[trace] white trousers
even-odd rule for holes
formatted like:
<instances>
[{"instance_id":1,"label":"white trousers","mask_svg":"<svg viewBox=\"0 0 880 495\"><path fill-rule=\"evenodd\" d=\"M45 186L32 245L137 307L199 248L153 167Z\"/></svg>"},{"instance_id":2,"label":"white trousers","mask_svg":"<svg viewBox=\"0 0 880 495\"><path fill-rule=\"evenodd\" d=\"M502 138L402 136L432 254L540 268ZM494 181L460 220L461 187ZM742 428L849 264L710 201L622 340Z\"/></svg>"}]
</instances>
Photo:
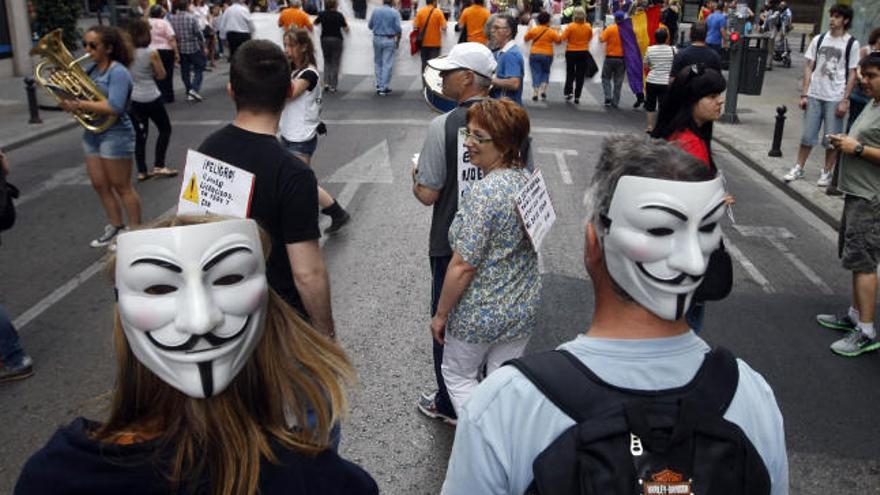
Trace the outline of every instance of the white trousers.
<instances>
[{"instance_id":1,"label":"white trousers","mask_svg":"<svg viewBox=\"0 0 880 495\"><path fill-rule=\"evenodd\" d=\"M508 360L516 358L522 355L531 337L526 337L497 344L491 343L472 344L457 339L447 334L445 340L441 370L452 404L457 414L479 383L479 375L485 362L487 376L497 369Z\"/></svg>"}]
</instances>

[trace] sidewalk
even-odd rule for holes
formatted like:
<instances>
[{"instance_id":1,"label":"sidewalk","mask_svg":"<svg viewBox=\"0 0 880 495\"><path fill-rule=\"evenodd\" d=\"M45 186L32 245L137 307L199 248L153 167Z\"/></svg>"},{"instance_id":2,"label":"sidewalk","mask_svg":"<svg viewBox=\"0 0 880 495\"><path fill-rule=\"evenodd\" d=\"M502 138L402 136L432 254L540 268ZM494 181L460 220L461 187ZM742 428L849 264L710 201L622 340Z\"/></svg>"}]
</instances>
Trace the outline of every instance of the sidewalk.
<instances>
[{"instance_id":1,"label":"sidewalk","mask_svg":"<svg viewBox=\"0 0 880 495\"><path fill-rule=\"evenodd\" d=\"M833 228L837 229L843 206L842 196L833 197L825 195L825 188L815 186L824 163L824 150L819 146L814 147L805 167L805 179L787 183L781 178L794 166L802 130L803 111L798 107L802 84L804 57L799 51L799 41L792 40L792 68L783 68L775 64L772 71L766 72L761 95L755 96L739 95L737 112L739 124L715 123L714 130L715 144L729 151L765 177L771 182L814 213ZM786 118L781 148L783 157L777 159L767 155L771 147L775 124L776 108L781 105L787 106Z\"/></svg>"}]
</instances>

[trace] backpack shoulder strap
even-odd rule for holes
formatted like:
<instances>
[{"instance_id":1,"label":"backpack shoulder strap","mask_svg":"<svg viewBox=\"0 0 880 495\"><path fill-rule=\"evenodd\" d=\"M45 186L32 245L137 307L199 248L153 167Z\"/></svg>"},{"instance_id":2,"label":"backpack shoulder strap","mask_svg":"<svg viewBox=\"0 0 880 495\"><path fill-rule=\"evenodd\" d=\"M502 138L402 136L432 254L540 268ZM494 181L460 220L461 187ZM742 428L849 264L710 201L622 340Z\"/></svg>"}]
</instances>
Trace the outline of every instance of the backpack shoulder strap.
<instances>
[{"instance_id":1,"label":"backpack shoulder strap","mask_svg":"<svg viewBox=\"0 0 880 495\"><path fill-rule=\"evenodd\" d=\"M738 366L735 356L727 349L719 347L708 353L693 380L684 386L676 389L653 391L628 390L607 384L579 359L568 351L558 350L526 356L509 361L504 365L512 365L528 379L552 402L576 422L580 423L602 411L606 411L618 404L623 404L638 397L647 398L674 395L686 395L710 410L723 414L729 406L738 387Z\"/></svg>"},{"instance_id":2,"label":"backpack shoulder strap","mask_svg":"<svg viewBox=\"0 0 880 495\"><path fill-rule=\"evenodd\" d=\"M853 47L855 40L854 36L850 35L850 37L847 43L845 51L845 65L844 69L845 77L845 83L848 83L850 67L849 68L850 62L850 58L851 48Z\"/></svg>"},{"instance_id":3,"label":"backpack shoulder strap","mask_svg":"<svg viewBox=\"0 0 880 495\"><path fill-rule=\"evenodd\" d=\"M828 32L823 32L819 37L819 38L816 45L814 56L814 58L812 62L812 71L815 71L817 59L818 59L818 51L827 33Z\"/></svg>"},{"instance_id":4,"label":"backpack shoulder strap","mask_svg":"<svg viewBox=\"0 0 880 495\"><path fill-rule=\"evenodd\" d=\"M596 411L610 407L612 401L620 395L610 388L591 370L570 352L563 349L525 356L509 361L504 365L512 365L528 379L552 402L577 423L581 422L594 415Z\"/></svg>"}]
</instances>

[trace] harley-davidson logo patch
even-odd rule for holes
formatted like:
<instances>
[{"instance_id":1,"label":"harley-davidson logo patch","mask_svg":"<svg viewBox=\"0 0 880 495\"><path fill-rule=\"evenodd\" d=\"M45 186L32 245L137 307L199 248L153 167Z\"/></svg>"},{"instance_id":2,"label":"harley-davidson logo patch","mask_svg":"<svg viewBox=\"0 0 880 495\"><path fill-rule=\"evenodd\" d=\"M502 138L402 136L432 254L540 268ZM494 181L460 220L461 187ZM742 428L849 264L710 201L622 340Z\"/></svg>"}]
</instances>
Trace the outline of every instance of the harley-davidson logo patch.
<instances>
[{"instance_id":1,"label":"harley-davidson logo patch","mask_svg":"<svg viewBox=\"0 0 880 495\"><path fill-rule=\"evenodd\" d=\"M651 475L652 481L647 481L643 483L643 495L691 495L691 481L684 481L683 475L668 469L666 469L655 474Z\"/></svg>"}]
</instances>

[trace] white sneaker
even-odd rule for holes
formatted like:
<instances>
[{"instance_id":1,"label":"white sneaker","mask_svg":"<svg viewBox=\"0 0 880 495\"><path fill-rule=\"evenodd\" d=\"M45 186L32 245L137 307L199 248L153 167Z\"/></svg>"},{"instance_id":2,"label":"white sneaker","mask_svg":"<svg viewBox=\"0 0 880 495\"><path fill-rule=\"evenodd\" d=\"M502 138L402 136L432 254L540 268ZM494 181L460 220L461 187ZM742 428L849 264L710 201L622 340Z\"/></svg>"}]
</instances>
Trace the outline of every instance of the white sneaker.
<instances>
[{"instance_id":1,"label":"white sneaker","mask_svg":"<svg viewBox=\"0 0 880 495\"><path fill-rule=\"evenodd\" d=\"M796 180L804 178L804 171L802 166L796 164L788 173L783 176L783 178L786 182L790 182Z\"/></svg>"},{"instance_id":2,"label":"white sneaker","mask_svg":"<svg viewBox=\"0 0 880 495\"><path fill-rule=\"evenodd\" d=\"M203 101L203 98L197 91L190 89L187 94L189 98L190 97L194 100L199 102Z\"/></svg>"},{"instance_id":3,"label":"white sneaker","mask_svg":"<svg viewBox=\"0 0 880 495\"><path fill-rule=\"evenodd\" d=\"M833 172L829 171L827 173L824 169L820 175L820 177L817 182L817 186L822 187L826 187L830 185L832 181Z\"/></svg>"}]
</instances>

